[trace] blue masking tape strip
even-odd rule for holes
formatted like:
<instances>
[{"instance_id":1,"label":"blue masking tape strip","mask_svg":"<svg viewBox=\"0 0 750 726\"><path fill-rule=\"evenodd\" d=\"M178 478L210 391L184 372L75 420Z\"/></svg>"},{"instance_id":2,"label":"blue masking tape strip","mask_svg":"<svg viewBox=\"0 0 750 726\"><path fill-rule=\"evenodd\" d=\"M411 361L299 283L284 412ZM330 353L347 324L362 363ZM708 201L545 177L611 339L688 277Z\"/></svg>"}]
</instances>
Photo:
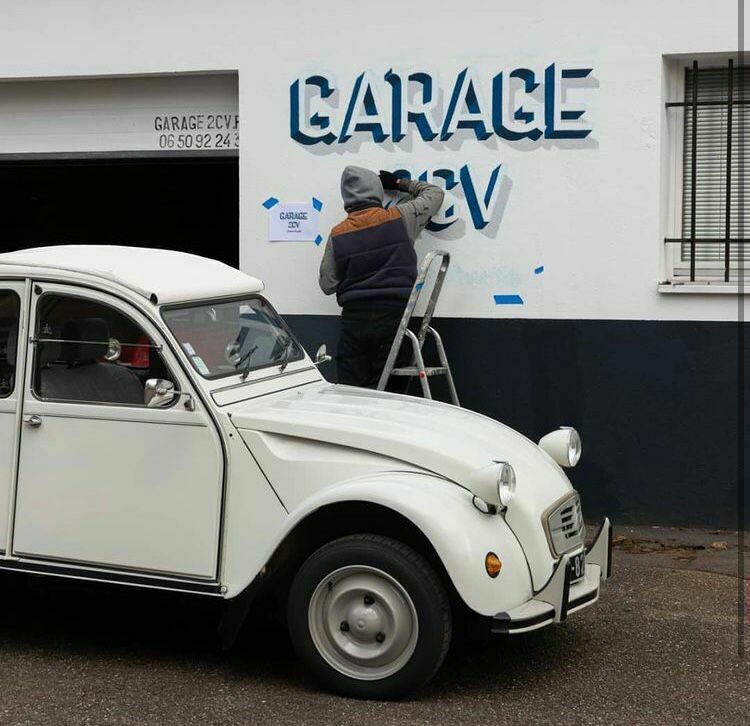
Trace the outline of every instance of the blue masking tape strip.
<instances>
[{"instance_id":1,"label":"blue masking tape strip","mask_svg":"<svg viewBox=\"0 0 750 726\"><path fill-rule=\"evenodd\" d=\"M314 243L319 246L322 243L323 239L321 235L319 234L315 237Z\"/></svg>"},{"instance_id":2,"label":"blue masking tape strip","mask_svg":"<svg viewBox=\"0 0 750 726\"><path fill-rule=\"evenodd\" d=\"M269 197L269 198L265 200L262 204L263 207L267 209L267 210L272 208L274 206L279 203L278 199L274 197Z\"/></svg>"},{"instance_id":3,"label":"blue masking tape strip","mask_svg":"<svg viewBox=\"0 0 750 726\"><path fill-rule=\"evenodd\" d=\"M514 294L510 295L494 295L494 301L496 305L508 304L512 305L517 304L523 304L523 301L520 295Z\"/></svg>"},{"instance_id":4,"label":"blue masking tape strip","mask_svg":"<svg viewBox=\"0 0 750 726\"><path fill-rule=\"evenodd\" d=\"M544 266L539 266L534 269L534 274L537 275L542 274L540 273L544 272Z\"/></svg>"},{"instance_id":5,"label":"blue masking tape strip","mask_svg":"<svg viewBox=\"0 0 750 726\"><path fill-rule=\"evenodd\" d=\"M312 205L317 212L321 211L323 205L322 201L318 200L317 198L313 197L312 200Z\"/></svg>"}]
</instances>

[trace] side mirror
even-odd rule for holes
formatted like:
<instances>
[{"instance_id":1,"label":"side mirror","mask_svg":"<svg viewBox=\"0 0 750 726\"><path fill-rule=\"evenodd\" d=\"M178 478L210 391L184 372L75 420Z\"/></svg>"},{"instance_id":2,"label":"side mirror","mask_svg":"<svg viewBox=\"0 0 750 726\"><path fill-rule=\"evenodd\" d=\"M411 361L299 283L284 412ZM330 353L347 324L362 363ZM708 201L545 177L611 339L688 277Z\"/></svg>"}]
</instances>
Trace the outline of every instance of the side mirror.
<instances>
[{"instance_id":1,"label":"side mirror","mask_svg":"<svg viewBox=\"0 0 750 726\"><path fill-rule=\"evenodd\" d=\"M192 394L176 390L174 385L171 381L164 379L148 379L145 384L144 391L144 400L147 407L152 408L161 408L169 406L176 398L183 396L186 398L185 403L185 408L190 411L195 411L195 403Z\"/></svg>"},{"instance_id":2,"label":"side mirror","mask_svg":"<svg viewBox=\"0 0 750 726\"><path fill-rule=\"evenodd\" d=\"M327 348L325 344L322 344L317 351L314 363L317 366L332 360L331 356L327 354Z\"/></svg>"},{"instance_id":3,"label":"side mirror","mask_svg":"<svg viewBox=\"0 0 750 726\"><path fill-rule=\"evenodd\" d=\"M163 379L148 379L145 384L144 393L145 405L150 408L155 408L164 407L172 403L175 397L175 388L173 382Z\"/></svg>"}]
</instances>

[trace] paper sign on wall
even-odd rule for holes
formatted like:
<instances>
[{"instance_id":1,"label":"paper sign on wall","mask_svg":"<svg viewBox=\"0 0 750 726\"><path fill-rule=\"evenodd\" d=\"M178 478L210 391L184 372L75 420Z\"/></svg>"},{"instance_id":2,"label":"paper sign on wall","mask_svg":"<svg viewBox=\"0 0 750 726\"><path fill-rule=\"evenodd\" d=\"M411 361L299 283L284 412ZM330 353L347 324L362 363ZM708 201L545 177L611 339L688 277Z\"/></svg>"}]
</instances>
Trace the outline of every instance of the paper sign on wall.
<instances>
[{"instance_id":1,"label":"paper sign on wall","mask_svg":"<svg viewBox=\"0 0 750 726\"><path fill-rule=\"evenodd\" d=\"M269 210L269 241L314 241L318 234L318 211L314 209L313 204L290 204L278 203Z\"/></svg>"}]
</instances>

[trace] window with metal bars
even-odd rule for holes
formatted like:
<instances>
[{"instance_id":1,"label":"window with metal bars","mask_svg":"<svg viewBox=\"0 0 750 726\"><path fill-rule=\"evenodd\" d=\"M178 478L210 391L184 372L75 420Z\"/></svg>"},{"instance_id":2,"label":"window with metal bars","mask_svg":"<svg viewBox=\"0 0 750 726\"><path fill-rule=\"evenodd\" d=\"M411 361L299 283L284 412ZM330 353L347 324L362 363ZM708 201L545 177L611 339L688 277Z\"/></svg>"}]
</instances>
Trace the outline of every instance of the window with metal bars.
<instances>
[{"instance_id":1,"label":"window with metal bars","mask_svg":"<svg viewBox=\"0 0 750 726\"><path fill-rule=\"evenodd\" d=\"M746 213L749 191L745 179L745 166L750 150L750 114L745 113L746 104L750 101L750 66L736 66L731 59L725 66L700 68L695 61L684 71L684 101L667 103L667 108L683 110L681 237L665 239L666 244L678 246L674 258L675 277L694 281L737 281L741 274L745 279L750 272L746 266L748 221Z\"/></svg>"}]
</instances>

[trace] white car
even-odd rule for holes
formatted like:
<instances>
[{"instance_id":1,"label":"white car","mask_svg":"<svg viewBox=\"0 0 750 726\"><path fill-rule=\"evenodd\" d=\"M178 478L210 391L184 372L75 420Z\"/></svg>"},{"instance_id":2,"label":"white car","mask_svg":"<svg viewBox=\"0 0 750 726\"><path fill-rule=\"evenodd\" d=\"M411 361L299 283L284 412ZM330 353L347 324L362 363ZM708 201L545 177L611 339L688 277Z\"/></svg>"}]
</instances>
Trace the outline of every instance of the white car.
<instances>
[{"instance_id":1,"label":"white car","mask_svg":"<svg viewBox=\"0 0 750 726\"><path fill-rule=\"evenodd\" d=\"M262 282L215 261L171 251L99 246L59 246L0 255L0 569L181 592L226 600L219 631L226 646L231 644L255 598L268 593L283 601L292 641L301 658L325 686L342 694L376 698L398 697L427 682L441 665L457 620L471 617L491 633L512 634L542 628L594 603L610 573L611 529L605 519L587 552L579 497L560 467L576 465L582 446L575 430L561 427L535 444L504 425L468 410L417 398L329 384L264 296Z\"/></svg>"}]
</instances>

